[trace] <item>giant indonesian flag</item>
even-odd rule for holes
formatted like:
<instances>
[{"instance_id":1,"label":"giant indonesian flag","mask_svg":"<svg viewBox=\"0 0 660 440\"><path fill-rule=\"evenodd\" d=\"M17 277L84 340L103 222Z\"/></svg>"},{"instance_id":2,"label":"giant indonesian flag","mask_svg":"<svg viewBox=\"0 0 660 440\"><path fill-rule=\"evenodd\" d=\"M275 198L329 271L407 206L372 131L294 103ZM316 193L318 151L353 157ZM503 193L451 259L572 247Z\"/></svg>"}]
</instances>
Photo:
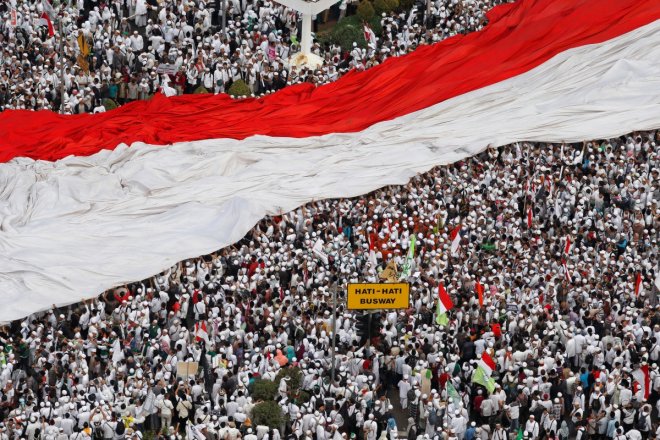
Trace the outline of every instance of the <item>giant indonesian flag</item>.
<instances>
[{"instance_id":1,"label":"giant indonesian flag","mask_svg":"<svg viewBox=\"0 0 660 440\"><path fill-rule=\"evenodd\" d=\"M362 72L352 72L332 84L316 88L309 84L295 85L261 99L233 100L225 95L190 95L168 98L160 95L101 114L64 116L49 112L8 111L0 114L0 304L0 321L15 319L36 311L92 297L109 288L150 276L178 261L217 250L240 239L262 216L288 211L314 199L357 196L389 184L404 184L415 174L474 155L486 148L521 141L579 142L586 139L615 137L630 131L658 128L660 117L660 0L520 0L497 7L488 13L489 24L481 31L448 39Z\"/></svg>"}]
</instances>

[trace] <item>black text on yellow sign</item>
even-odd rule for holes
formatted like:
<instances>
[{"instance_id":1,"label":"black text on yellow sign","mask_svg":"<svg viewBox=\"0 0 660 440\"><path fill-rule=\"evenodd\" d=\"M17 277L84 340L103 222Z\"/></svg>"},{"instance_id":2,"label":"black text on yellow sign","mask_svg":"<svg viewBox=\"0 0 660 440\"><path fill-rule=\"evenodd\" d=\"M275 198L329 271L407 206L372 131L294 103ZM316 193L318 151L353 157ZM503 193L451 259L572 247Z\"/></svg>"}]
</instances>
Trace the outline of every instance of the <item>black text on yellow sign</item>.
<instances>
[{"instance_id":1,"label":"black text on yellow sign","mask_svg":"<svg viewBox=\"0 0 660 440\"><path fill-rule=\"evenodd\" d=\"M409 307L409 285L406 283L352 283L348 284L347 301L347 307L350 310L377 309L404 309Z\"/></svg>"}]
</instances>

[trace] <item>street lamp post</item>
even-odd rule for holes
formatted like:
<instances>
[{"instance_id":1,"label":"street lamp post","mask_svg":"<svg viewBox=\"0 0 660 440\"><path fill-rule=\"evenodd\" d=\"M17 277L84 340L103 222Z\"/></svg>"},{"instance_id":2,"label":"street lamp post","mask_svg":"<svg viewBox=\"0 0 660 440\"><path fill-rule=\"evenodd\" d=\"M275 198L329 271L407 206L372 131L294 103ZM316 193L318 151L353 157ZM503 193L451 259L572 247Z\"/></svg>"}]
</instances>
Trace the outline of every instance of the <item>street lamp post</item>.
<instances>
[{"instance_id":1,"label":"street lamp post","mask_svg":"<svg viewBox=\"0 0 660 440\"><path fill-rule=\"evenodd\" d=\"M334 383L335 379L336 357L336 336L337 300L337 291L338 287L339 279L337 279L333 291L333 304L332 327L331 362L332 362L331 369L331 383Z\"/></svg>"},{"instance_id":2,"label":"street lamp post","mask_svg":"<svg viewBox=\"0 0 660 440\"><path fill-rule=\"evenodd\" d=\"M59 30L59 38L60 78L60 113L63 114L65 107L65 66L64 43L64 33L63 22L62 17L59 17L59 22L58 26Z\"/></svg>"},{"instance_id":3,"label":"street lamp post","mask_svg":"<svg viewBox=\"0 0 660 440\"><path fill-rule=\"evenodd\" d=\"M300 52L290 58L290 64L298 65L301 64L316 67L316 65L322 64L322 59L311 53L312 39L312 18L319 13L331 7L338 0L320 0L316 1L296 0L275 0L276 2L296 11L302 16L302 20L300 48Z\"/></svg>"},{"instance_id":4,"label":"street lamp post","mask_svg":"<svg viewBox=\"0 0 660 440\"><path fill-rule=\"evenodd\" d=\"M337 292L340 278L337 275L335 280L334 280L332 316L332 329L331 352L331 383L334 383L335 379L336 359L336 337L337 301ZM344 249L351 242L347 242L334 252L333 256L336 264L338 262L339 256L340 251ZM336 269L340 272L342 271L340 267Z\"/></svg>"}]
</instances>

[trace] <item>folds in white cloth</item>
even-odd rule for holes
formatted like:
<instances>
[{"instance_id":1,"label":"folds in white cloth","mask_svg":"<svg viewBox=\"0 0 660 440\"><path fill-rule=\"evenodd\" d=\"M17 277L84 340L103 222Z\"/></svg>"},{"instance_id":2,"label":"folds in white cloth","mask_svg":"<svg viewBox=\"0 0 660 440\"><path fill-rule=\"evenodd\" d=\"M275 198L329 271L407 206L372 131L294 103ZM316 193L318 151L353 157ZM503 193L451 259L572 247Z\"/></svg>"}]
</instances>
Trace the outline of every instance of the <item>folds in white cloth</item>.
<instances>
[{"instance_id":1,"label":"folds in white cloth","mask_svg":"<svg viewBox=\"0 0 660 440\"><path fill-rule=\"evenodd\" d=\"M86 157L70 157L53 163L20 158L0 166L0 319L5 322L51 307L65 305L94 296L112 287L148 277L183 259L208 253L238 241L265 215L289 211L314 199L358 196L387 185L404 184L415 174L474 155L488 147L523 141L570 142L621 135L631 131L659 128L660 118L660 20L607 42L566 51L527 73L400 118L378 124L362 132L300 139L257 136L241 141L222 139L180 143L161 148L138 143Z\"/></svg>"}]
</instances>

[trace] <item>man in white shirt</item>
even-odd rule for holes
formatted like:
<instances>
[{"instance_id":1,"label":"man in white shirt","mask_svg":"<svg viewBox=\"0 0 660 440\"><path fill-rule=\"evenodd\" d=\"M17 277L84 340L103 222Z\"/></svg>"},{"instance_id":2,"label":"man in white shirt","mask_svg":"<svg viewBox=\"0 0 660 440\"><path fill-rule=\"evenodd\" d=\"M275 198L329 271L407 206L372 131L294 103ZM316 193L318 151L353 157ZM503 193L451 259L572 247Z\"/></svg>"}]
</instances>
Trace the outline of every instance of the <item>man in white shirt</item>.
<instances>
[{"instance_id":1,"label":"man in white shirt","mask_svg":"<svg viewBox=\"0 0 660 440\"><path fill-rule=\"evenodd\" d=\"M364 440L376 440L378 428L377 423L374 419L374 415L369 413L368 419L364 423L363 432L364 430Z\"/></svg>"},{"instance_id":2,"label":"man in white shirt","mask_svg":"<svg viewBox=\"0 0 660 440\"><path fill-rule=\"evenodd\" d=\"M530 415L528 420L525 426L525 430L528 434L530 440L538 440L539 437L540 429L538 422L536 422L535 417L534 415Z\"/></svg>"}]
</instances>

